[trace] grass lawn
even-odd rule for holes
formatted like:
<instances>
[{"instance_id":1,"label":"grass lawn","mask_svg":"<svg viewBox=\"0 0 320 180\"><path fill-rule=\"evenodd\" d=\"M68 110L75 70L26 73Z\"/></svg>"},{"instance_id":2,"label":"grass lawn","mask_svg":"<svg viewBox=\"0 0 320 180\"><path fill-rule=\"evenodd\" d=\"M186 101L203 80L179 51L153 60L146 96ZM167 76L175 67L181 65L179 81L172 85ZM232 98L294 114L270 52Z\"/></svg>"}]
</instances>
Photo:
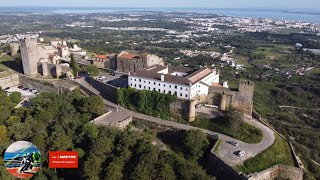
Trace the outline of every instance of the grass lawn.
<instances>
[{"instance_id":1,"label":"grass lawn","mask_svg":"<svg viewBox=\"0 0 320 180\"><path fill-rule=\"evenodd\" d=\"M202 119L198 118L193 122L192 121L191 125L202 128L221 133L242 141L248 143L258 143L262 141L263 137L263 135L261 131L255 127L247 123L241 123L241 124L237 130L234 130L228 127L222 122L220 122L216 120Z\"/></svg>"},{"instance_id":2,"label":"grass lawn","mask_svg":"<svg viewBox=\"0 0 320 180\"><path fill-rule=\"evenodd\" d=\"M214 146L213 152L214 151L218 156L218 151L219 147L221 144L222 143L220 139L218 139Z\"/></svg>"},{"instance_id":3,"label":"grass lawn","mask_svg":"<svg viewBox=\"0 0 320 180\"><path fill-rule=\"evenodd\" d=\"M273 166L273 165L280 164L291 166L295 166L294 165L293 157L291 151L287 142L283 140L280 136L276 135L275 136L275 140L274 144L267 149L256 156L245 161L243 165L242 166L238 166L237 165L236 170L246 173L248 173L259 172Z\"/></svg>"}]
</instances>

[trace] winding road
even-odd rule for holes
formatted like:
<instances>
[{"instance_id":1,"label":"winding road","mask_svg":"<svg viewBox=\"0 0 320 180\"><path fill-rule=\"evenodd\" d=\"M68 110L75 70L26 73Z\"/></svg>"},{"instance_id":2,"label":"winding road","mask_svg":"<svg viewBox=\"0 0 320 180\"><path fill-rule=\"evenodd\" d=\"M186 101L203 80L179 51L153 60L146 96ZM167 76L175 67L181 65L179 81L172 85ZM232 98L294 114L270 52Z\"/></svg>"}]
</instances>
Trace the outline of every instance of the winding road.
<instances>
[{"instance_id":1,"label":"winding road","mask_svg":"<svg viewBox=\"0 0 320 180\"><path fill-rule=\"evenodd\" d=\"M259 143L255 144L251 144L245 143L223 134L218 133L208 130L187 125L154 117L134 112L124 108L104 99L103 102L108 106L110 110L118 108L134 118L139 119L157 124L164 126L170 127L183 130L190 130L197 129L202 131L207 134L211 135L216 134L218 135L222 143L218 148L218 156L226 163L231 166L240 165L246 160L250 158L255 156L272 145L275 139L274 132L266 126L254 119L248 116L244 116L244 121L258 128L262 131L263 135L263 140ZM95 94L100 96L100 92L94 88L87 82L83 78L81 79L73 80ZM240 150L244 150L245 154L241 157L236 156L236 152ZM238 143L238 146L230 145L229 141L234 141Z\"/></svg>"}]
</instances>

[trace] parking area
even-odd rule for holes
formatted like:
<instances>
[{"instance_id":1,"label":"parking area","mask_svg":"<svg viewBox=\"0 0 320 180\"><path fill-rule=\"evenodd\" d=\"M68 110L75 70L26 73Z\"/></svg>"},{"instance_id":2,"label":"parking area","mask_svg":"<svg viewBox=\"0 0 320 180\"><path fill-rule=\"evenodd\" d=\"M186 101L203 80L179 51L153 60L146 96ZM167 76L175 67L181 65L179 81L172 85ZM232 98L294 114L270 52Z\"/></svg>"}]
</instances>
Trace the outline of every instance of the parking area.
<instances>
[{"instance_id":1,"label":"parking area","mask_svg":"<svg viewBox=\"0 0 320 180\"><path fill-rule=\"evenodd\" d=\"M113 76L111 73L105 72L100 72L99 76L102 77L106 77L102 80L99 81L101 81L109 84L116 87L122 88L126 88L128 85L128 79L127 75L121 74L117 74L116 72Z\"/></svg>"},{"instance_id":2,"label":"parking area","mask_svg":"<svg viewBox=\"0 0 320 180\"><path fill-rule=\"evenodd\" d=\"M14 86L12 87L11 87L4 89L7 94L9 95L13 92L20 92L22 97L27 97L31 98L36 97L37 94L39 94L39 91L35 89L26 88L21 86Z\"/></svg>"}]
</instances>

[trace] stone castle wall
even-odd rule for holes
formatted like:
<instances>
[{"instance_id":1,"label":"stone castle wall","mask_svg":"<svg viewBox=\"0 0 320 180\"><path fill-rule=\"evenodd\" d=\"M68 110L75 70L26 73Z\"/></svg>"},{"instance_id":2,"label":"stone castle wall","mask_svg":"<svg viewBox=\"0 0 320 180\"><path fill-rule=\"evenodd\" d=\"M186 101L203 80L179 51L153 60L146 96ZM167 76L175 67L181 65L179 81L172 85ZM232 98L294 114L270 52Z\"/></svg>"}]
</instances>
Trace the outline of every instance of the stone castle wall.
<instances>
[{"instance_id":1,"label":"stone castle wall","mask_svg":"<svg viewBox=\"0 0 320 180\"><path fill-rule=\"evenodd\" d=\"M128 73L129 72L135 72L143 69L147 67L147 66L142 59L125 59L117 57L117 71L122 72Z\"/></svg>"},{"instance_id":2,"label":"stone castle wall","mask_svg":"<svg viewBox=\"0 0 320 180\"><path fill-rule=\"evenodd\" d=\"M100 94L103 98L108 100L114 103L116 103L117 99L117 88L109 84L104 83L100 81L98 81L92 78L89 77L85 79L90 85L100 92Z\"/></svg>"},{"instance_id":3,"label":"stone castle wall","mask_svg":"<svg viewBox=\"0 0 320 180\"><path fill-rule=\"evenodd\" d=\"M250 178L249 176L248 180L261 180L278 179L282 179L299 180L303 180L303 170L299 168L282 165L276 165L274 166L269 168L263 171L256 173L250 174Z\"/></svg>"},{"instance_id":4,"label":"stone castle wall","mask_svg":"<svg viewBox=\"0 0 320 180\"><path fill-rule=\"evenodd\" d=\"M160 65L164 65L163 59L160 57L156 55L150 54L142 54L144 55L139 55L139 58L130 59L126 59L119 57L116 58L117 70L117 71L122 72L128 73L129 72L135 72L144 69L144 68L159 64Z\"/></svg>"},{"instance_id":5,"label":"stone castle wall","mask_svg":"<svg viewBox=\"0 0 320 180\"><path fill-rule=\"evenodd\" d=\"M244 113L245 114L252 115L253 103L254 84L252 81L246 80L240 80L239 87L238 91L233 91L227 88L221 87L210 87L208 96L206 98L205 103L206 103L219 106L220 110L227 110L232 108ZM217 98L215 101L214 98L217 94L221 96L219 102L217 102Z\"/></svg>"},{"instance_id":6,"label":"stone castle wall","mask_svg":"<svg viewBox=\"0 0 320 180\"><path fill-rule=\"evenodd\" d=\"M0 87L4 88L3 89L5 88L19 85L20 81L19 83L19 75L17 74L11 74L11 75L1 78L0 79Z\"/></svg>"}]
</instances>

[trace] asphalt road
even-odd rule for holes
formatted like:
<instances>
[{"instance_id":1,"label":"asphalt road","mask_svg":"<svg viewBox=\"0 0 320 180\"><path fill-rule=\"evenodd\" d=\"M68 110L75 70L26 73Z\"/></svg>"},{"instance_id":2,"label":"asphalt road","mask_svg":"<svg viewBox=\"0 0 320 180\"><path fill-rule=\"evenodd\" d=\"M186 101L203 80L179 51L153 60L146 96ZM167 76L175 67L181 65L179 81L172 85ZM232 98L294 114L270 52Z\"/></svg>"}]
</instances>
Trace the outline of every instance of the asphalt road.
<instances>
[{"instance_id":1,"label":"asphalt road","mask_svg":"<svg viewBox=\"0 0 320 180\"><path fill-rule=\"evenodd\" d=\"M104 103L108 106L114 108L120 108L133 117L139 119L141 119L158 124L183 130L187 130L198 129L209 135L217 134L222 142L218 150L218 156L226 163L231 166L240 165L246 160L257 155L257 154L266 149L274 143L275 137L273 131L266 126L254 119L250 117L246 116L244 117L244 121L260 129L263 133L263 139L260 143L254 144L250 144L240 141L228 136L208 130L187 125L154 117L134 112L117 105L109 101L105 100L104 99ZM89 89L96 94L99 95L99 92L95 89L92 86L82 79L74 80ZM236 152L241 150L245 150L245 154L241 157L236 156ZM238 143L238 146L234 146L229 143L230 141L234 141Z\"/></svg>"}]
</instances>

